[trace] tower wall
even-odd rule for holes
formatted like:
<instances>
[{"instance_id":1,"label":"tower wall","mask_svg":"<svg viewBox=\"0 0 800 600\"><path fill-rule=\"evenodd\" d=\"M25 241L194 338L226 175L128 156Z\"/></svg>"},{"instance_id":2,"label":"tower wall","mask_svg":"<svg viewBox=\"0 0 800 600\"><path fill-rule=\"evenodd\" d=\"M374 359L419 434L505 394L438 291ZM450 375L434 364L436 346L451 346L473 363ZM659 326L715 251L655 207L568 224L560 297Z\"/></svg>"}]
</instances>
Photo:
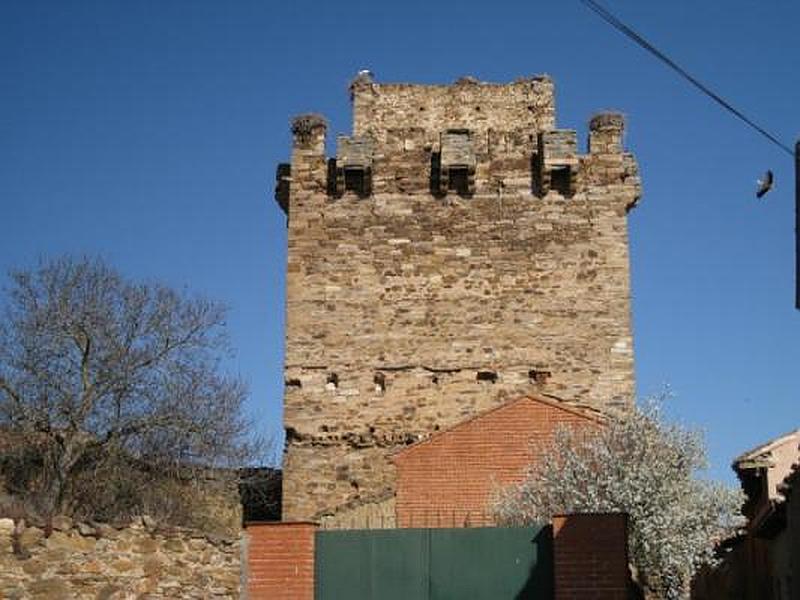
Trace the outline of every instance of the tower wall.
<instances>
[{"instance_id":1,"label":"tower wall","mask_svg":"<svg viewBox=\"0 0 800 600\"><path fill-rule=\"evenodd\" d=\"M361 502L377 501L393 494L395 473L389 453L509 399L533 392L605 410L625 410L633 403L633 371L626 213L640 196L635 161L621 150L622 121L616 114L595 118L591 125L591 152L580 156L571 130L554 130L553 86L548 78L532 78L503 86L464 80L452 86L379 85L361 77L353 84L354 143L340 143L339 157L330 160L324 155L325 124L318 116L295 119L291 171L280 169L279 200L289 213L286 350L284 519L314 519ZM355 160L364 169L351 170Z\"/></svg>"}]
</instances>

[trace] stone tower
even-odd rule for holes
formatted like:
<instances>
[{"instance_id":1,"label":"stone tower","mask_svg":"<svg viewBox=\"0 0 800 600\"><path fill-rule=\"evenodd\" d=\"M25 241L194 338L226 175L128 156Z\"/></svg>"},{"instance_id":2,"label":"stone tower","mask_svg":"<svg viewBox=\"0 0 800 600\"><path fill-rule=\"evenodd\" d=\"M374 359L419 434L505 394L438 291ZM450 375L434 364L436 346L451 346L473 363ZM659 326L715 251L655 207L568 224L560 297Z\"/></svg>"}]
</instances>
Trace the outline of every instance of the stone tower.
<instances>
[{"instance_id":1,"label":"stone tower","mask_svg":"<svg viewBox=\"0 0 800 600\"><path fill-rule=\"evenodd\" d=\"M354 119L352 136L337 136L335 158L325 156L326 122L319 115L303 115L294 120L291 164L279 165L276 198L288 217L288 251L285 400L284 520L315 519L393 495L395 473L389 455L397 449L507 400L532 392L605 410L624 410L633 403L634 382L626 215L641 194L636 161L622 148L623 120L619 114L599 114L590 121L587 153L579 153L575 130L556 129L553 82L547 77L532 77L501 86L464 78L449 86L379 84L363 73L351 85Z\"/></svg>"}]
</instances>

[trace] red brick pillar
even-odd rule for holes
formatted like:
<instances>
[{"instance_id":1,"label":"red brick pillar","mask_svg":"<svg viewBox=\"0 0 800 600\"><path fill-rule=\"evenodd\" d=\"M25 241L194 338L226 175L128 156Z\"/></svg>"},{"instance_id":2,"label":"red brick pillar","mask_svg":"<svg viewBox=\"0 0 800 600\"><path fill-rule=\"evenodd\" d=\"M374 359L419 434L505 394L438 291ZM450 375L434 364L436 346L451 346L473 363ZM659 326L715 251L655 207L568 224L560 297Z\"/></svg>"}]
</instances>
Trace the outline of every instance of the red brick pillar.
<instances>
[{"instance_id":1,"label":"red brick pillar","mask_svg":"<svg viewBox=\"0 0 800 600\"><path fill-rule=\"evenodd\" d=\"M247 600L314 600L314 540L316 525L312 523L298 522L277 522L275 523L247 523L246 528L247 541L246 578Z\"/></svg>"},{"instance_id":2,"label":"red brick pillar","mask_svg":"<svg viewBox=\"0 0 800 600\"><path fill-rule=\"evenodd\" d=\"M627 600L629 591L629 576L627 546L627 514L575 514L554 516L553 523L555 600Z\"/></svg>"}]
</instances>

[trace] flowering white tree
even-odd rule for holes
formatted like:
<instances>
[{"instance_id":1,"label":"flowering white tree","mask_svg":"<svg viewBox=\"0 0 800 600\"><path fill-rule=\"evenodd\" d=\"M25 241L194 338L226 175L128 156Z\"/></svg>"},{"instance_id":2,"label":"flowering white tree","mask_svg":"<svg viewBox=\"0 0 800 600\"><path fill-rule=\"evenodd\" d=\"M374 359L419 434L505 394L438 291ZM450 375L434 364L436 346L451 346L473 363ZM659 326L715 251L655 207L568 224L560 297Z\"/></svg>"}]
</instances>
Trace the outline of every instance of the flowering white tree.
<instances>
[{"instance_id":1,"label":"flowering white tree","mask_svg":"<svg viewBox=\"0 0 800 600\"><path fill-rule=\"evenodd\" d=\"M712 563L715 544L734 532L741 522L740 509L743 499L742 491L696 477L706 465L705 447L701 433L665 421L658 401L650 401L643 408L633 411L623 419L610 419L606 426L589 431L561 428L551 443L536 449L540 458L529 470L523 482L501 492L495 506L496 520L505 525L521 525L547 520L558 513L625 512L630 516L629 554L639 583L648 597L673 599L688 598L691 578L700 565Z\"/></svg>"}]
</instances>

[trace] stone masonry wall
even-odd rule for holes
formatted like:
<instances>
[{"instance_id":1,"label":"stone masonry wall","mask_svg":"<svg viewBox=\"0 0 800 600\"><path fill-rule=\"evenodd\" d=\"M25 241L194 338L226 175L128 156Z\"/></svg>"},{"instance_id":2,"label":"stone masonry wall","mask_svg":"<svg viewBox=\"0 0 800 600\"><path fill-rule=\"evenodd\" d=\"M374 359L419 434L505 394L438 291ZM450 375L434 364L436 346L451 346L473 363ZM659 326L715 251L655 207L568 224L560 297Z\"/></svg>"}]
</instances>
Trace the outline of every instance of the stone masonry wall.
<instances>
[{"instance_id":1,"label":"stone masonry wall","mask_svg":"<svg viewBox=\"0 0 800 600\"><path fill-rule=\"evenodd\" d=\"M322 518L319 523L320 529L394 529L398 527L397 506L394 496L385 499L372 502L364 502L354 501L352 506L344 505L338 508L335 513Z\"/></svg>"},{"instance_id":2,"label":"stone masonry wall","mask_svg":"<svg viewBox=\"0 0 800 600\"><path fill-rule=\"evenodd\" d=\"M313 115L294 120L292 166L279 169L278 199L289 215L287 297L285 424L287 439L284 467L284 519L320 519L345 504L376 501L393 493L396 475L388 453L510 399L536 392L608 410L625 410L633 400L633 368L626 213L640 195L635 161L622 151L622 119L617 115L601 115L591 121L588 154L576 155L573 131L554 131L553 85L548 78L531 78L503 86L463 80L452 86L380 85L360 76L353 85L354 136L370 136L374 150L364 194L347 189L332 193L333 164L325 157L325 120ZM467 167L463 189L436 187L442 151L439 140L446 129L464 137L475 162Z\"/></svg>"},{"instance_id":3,"label":"stone masonry wall","mask_svg":"<svg viewBox=\"0 0 800 600\"><path fill-rule=\"evenodd\" d=\"M120 600L130 598L173 599L207 599L240 598L240 545L238 539L214 538L184 530L158 530L150 527L147 518L119 528L103 524L74 524L67 517L56 517L53 521L54 528L48 538L42 528L25 526L10 519L0 519L0 598L7 600L39 599L44 600Z\"/></svg>"},{"instance_id":4,"label":"stone masonry wall","mask_svg":"<svg viewBox=\"0 0 800 600\"><path fill-rule=\"evenodd\" d=\"M376 84L368 77L358 77L351 86L354 108L353 134L358 135L369 133L377 137L397 128L418 127L430 134L429 141L435 141L438 132L452 126L463 127L466 122L472 130L485 132L491 129L506 131L516 128L537 131L555 128L554 86L551 79L545 75L518 79L509 85L480 82L470 77L462 78L452 85Z\"/></svg>"}]
</instances>

